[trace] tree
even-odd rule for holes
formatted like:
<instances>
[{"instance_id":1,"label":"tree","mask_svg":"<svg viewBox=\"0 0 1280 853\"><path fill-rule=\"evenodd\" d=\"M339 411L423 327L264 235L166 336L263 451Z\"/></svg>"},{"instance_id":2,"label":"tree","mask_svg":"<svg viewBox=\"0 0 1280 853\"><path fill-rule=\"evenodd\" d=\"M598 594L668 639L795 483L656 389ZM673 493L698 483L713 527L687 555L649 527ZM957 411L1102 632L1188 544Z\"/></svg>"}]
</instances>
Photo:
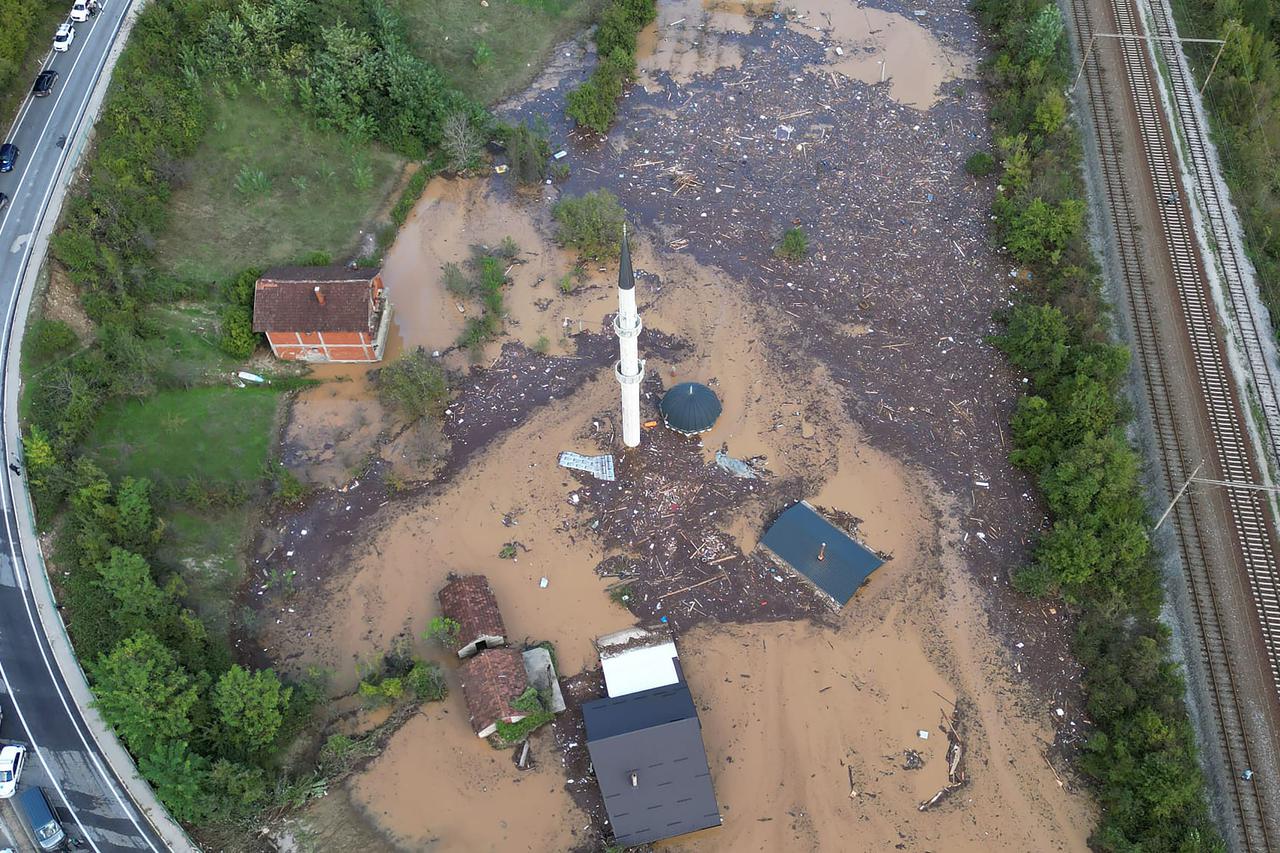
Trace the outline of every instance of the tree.
<instances>
[{"instance_id":1,"label":"tree","mask_svg":"<svg viewBox=\"0 0 1280 853\"><path fill-rule=\"evenodd\" d=\"M378 371L376 381L379 397L386 406L397 410L409 421L416 421L427 415L436 415L442 410L449 396L448 380L440 366L431 361L430 357L421 347L411 352L403 354L390 364Z\"/></svg>"},{"instance_id":2,"label":"tree","mask_svg":"<svg viewBox=\"0 0 1280 853\"><path fill-rule=\"evenodd\" d=\"M1020 303L1010 312L1005 332L993 340L1018 368L1030 374L1036 389L1050 389L1061 370L1069 350L1069 333L1065 317L1058 308L1048 305L1036 305L1029 303Z\"/></svg>"},{"instance_id":3,"label":"tree","mask_svg":"<svg viewBox=\"0 0 1280 853\"><path fill-rule=\"evenodd\" d=\"M265 802L268 794L265 775L261 769L224 759L214 761L203 782L208 801L208 820L225 823L234 822L257 812Z\"/></svg>"},{"instance_id":4,"label":"tree","mask_svg":"<svg viewBox=\"0 0 1280 853\"><path fill-rule=\"evenodd\" d=\"M152 505L151 486L149 480L124 477L115 489L115 499L114 540L125 549L150 557L163 535L163 524L155 518Z\"/></svg>"},{"instance_id":5,"label":"tree","mask_svg":"<svg viewBox=\"0 0 1280 853\"><path fill-rule=\"evenodd\" d=\"M1062 95L1056 90L1049 89L1036 107L1032 126L1046 136L1054 134L1065 122L1067 115L1067 104Z\"/></svg>"},{"instance_id":6,"label":"tree","mask_svg":"<svg viewBox=\"0 0 1280 853\"><path fill-rule=\"evenodd\" d=\"M115 614L122 631L126 635L143 630L160 621L163 608L169 603L168 595L154 581L149 564L144 558L119 547L111 549L109 560L99 567L103 587L109 592L116 604Z\"/></svg>"},{"instance_id":7,"label":"tree","mask_svg":"<svg viewBox=\"0 0 1280 853\"><path fill-rule=\"evenodd\" d=\"M616 197L607 190L597 190L578 197L565 196L552 207L552 214L557 223L556 239L562 245L574 248L584 257L597 258L613 258L619 256L624 213Z\"/></svg>"},{"instance_id":8,"label":"tree","mask_svg":"<svg viewBox=\"0 0 1280 853\"><path fill-rule=\"evenodd\" d=\"M510 168L514 179L519 183L526 184L539 183L546 177L548 160L551 150L544 126L519 123L508 128L506 132L506 144Z\"/></svg>"},{"instance_id":9,"label":"tree","mask_svg":"<svg viewBox=\"0 0 1280 853\"><path fill-rule=\"evenodd\" d=\"M1033 19L1027 33L1025 48L1029 55L1028 59L1034 59L1044 63L1052 57L1057 49L1065 29L1059 9L1052 2L1042 6Z\"/></svg>"},{"instance_id":10,"label":"tree","mask_svg":"<svg viewBox=\"0 0 1280 853\"><path fill-rule=\"evenodd\" d=\"M250 358L257 346L258 338L252 327L252 315L249 308L238 305L228 305L223 310L220 321L221 331L218 345L225 353L235 359L244 360Z\"/></svg>"},{"instance_id":11,"label":"tree","mask_svg":"<svg viewBox=\"0 0 1280 853\"><path fill-rule=\"evenodd\" d=\"M482 142L480 134L474 127L467 113L463 111L456 111L448 116L442 124L440 147L448 159L448 168L455 172L462 172L472 167L480 157Z\"/></svg>"},{"instance_id":12,"label":"tree","mask_svg":"<svg viewBox=\"0 0 1280 853\"><path fill-rule=\"evenodd\" d=\"M180 820L189 823L198 823L206 817L207 805L201 783L209 762L201 756L190 751L186 741L165 741L140 758L138 766L144 777L151 783L157 794L171 813Z\"/></svg>"},{"instance_id":13,"label":"tree","mask_svg":"<svg viewBox=\"0 0 1280 853\"><path fill-rule=\"evenodd\" d=\"M283 722L284 714L292 695L292 688L284 687L272 670L259 670L252 673L235 664L221 676L214 690L213 704L218 712L222 736L235 751L246 756L258 755L272 746Z\"/></svg>"},{"instance_id":14,"label":"tree","mask_svg":"<svg viewBox=\"0 0 1280 853\"><path fill-rule=\"evenodd\" d=\"M1029 265L1049 264L1057 266L1067 245L1082 232L1084 217L1084 203L1078 199L1067 199L1051 205L1038 197L1023 205L1003 198L998 206L998 215L1004 228L1006 248L1013 257L1021 263Z\"/></svg>"},{"instance_id":15,"label":"tree","mask_svg":"<svg viewBox=\"0 0 1280 853\"><path fill-rule=\"evenodd\" d=\"M172 652L150 633L140 632L120 643L110 654L101 657L91 668L95 695L94 705L135 755L147 755L164 742L187 739L193 729L192 714L198 700L197 691L190 676L177 662Z\"/></svg>"}]
</instances>

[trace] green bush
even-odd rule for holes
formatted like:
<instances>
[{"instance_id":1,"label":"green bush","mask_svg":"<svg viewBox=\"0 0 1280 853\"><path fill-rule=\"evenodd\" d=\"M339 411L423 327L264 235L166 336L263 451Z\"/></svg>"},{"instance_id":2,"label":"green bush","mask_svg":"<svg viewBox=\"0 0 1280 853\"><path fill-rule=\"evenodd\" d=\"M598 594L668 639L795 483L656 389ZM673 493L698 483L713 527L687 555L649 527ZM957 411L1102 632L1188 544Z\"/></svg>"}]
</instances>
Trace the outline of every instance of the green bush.
<instances>
[{"instance_id":1,"label":"green bush","mask_svg":"<svg viewBox=\"0 0 1280 853\"><path fill-rule=\"evenodd\" d=\"M405 677L406 684L417 700L422 701L441 701L447 697L448 689L443 673L435 663L420 660L415 662L413 666Z\"/></svg>"},{"instance_id":2,"label":"green bush","mask_svg":"<svg viewBox=\"0 0 1280 853\"><path fill-rule=\"evenodd\" d=\"M424 639L433 640L439 643L448 650L452 651L458 645L461 626L456 620L441 616L435 616L430 620L427 630L423 635Z\"/></svg>"},{"instance_id":3,"label":"green bush","mask_svg":"<svg viewBox=\"0 0 1280 853\"><path fill-rule=\"evenodd\" d=\"M513 178L520 184L539 184L546 177L548 160L551 150L545 126L539 123L534 125L519 123L504 129L504 134L510 170Z\"/></svg>"},{"instance_id":4,"label":"green bush","mask_svg":"<svg viewBox=\"0 0 1280 853\"><path fill-rule=\"evenodd\" d=\"M567 98L566 114L578 124L604 134L616 116L618 101L622 95L624 85L634 77L637 36L642 29L656 18L656 0L614 0L604 11L595 36L599 60L589 79L570 92Z\"/></svg>"},{"instance_id":5,"label":"green bush","mask_svg":"<svg viewBox=\"0 0 1280 853\"><path fill-rule=\"evenodd\" d=\"M377 372L375 382L379 397L386 406L398 412L409 421L416 421L429 415L436 416L442 411L449 398L449 385L443 370L421 347L401 356Z\"/></svg>"},{"instance_id":6,"label":"green bush","mask_svg":"<svg viewBox=\"0 0 1280 853\"><path fill-rule=\"evenodd\" d=\"M965 161L965 171L969 174L976 177L987 177L995 171L997 165L994 158L987 151L976 151Z\"/></svg>"},{"instance_id":7,"label":"green bush","mask_svg":"<svg viewBox=\"0 0 1280 853\"><path fill-rule=\"evenodd\" d=\"M430 179L433 175L432 171L424 167L419 167L410 178L391 212L391 218L397 227L402 226L420 197Z\"/></svg>"},{"instance_id":8,"label":"green bush","mask_svg":"<svg viewBox=\"0 0 1280 853\"><path fill-rule=\"evenodd\" d=\"M58 320L40 319L35 322L27 333L29 355L37 363L44 363L66 354L78 344L78 339L74 331L67 323Z\"/></svg>"},{"instance_id":9,"label":"green bush","mask_svg":"<svg viewBox=\"0 0 1280 853\"><path fill-rule=\"evenodd\" d=\"M238 305L229 305L223 308L221 319L221 332L219 338L219 345L223 352L235 359L244 360L251 358L256 348L259 336L253 331L251 309Z\"/></svg>"},{"instance_id":10,"label":"green bush","mask_svg":"<svg viewBox=\"0 0 1280 853\"><path fill-rule=\"evenodd\" d=\"M607 190L596 190L579 197L566 196L555 203L551 211L557 224L556 240L560 245L576 249L581 256L591 258L615 258L619 256L624 218L624 212L616 197Z\"/></svg>"},{"instance_id":11,"label":"green bush","mask_svg":"<svg viewBox=\"0 0 1280 853\"><path fill-rule=\"evenodd\" d=\"M554 714L547 711L536 711L514 723L499 720L496 725L496 731L494 737L497 746L506 748L525 741L535 731L554 719Z\"/></svg>"},{"instance_id":12,"label":"green bush","mask_svg":"<svg viewBox=\"0 0 1280 853\"><path fill-rule=\"evenodd\" d=\"M793 227L788 229L783 233L780 243L775 249L775 256L785 260L796 262L802 260L808 253L808 237L801 227Z\"/></svg>"}]
</instances>

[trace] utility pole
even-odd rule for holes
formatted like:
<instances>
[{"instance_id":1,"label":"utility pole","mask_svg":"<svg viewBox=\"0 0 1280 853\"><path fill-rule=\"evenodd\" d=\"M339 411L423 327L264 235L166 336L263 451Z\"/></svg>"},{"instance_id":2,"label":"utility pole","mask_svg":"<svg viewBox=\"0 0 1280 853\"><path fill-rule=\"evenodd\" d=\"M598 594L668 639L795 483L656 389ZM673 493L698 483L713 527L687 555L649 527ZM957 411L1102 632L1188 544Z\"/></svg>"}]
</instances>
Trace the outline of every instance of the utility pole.
<instances>
[{"instance_id":1,"label":"utility pole","mask_svg":"<svg viewBox=\"0 0 1280 853\"><path fill-rule=\"evenodd\" d=\"M1196 475L1205 463L1201 461L1196 467L1176 494L1153 528L1153 532L1159 528L1170 514L1178 500L1182 497L1192 482L1208 485L1253 491L1259 491L1273 493L1280 493L1280 487L1248 483L1205 478L1201 478Z\"/></svg>"}]
</instances>

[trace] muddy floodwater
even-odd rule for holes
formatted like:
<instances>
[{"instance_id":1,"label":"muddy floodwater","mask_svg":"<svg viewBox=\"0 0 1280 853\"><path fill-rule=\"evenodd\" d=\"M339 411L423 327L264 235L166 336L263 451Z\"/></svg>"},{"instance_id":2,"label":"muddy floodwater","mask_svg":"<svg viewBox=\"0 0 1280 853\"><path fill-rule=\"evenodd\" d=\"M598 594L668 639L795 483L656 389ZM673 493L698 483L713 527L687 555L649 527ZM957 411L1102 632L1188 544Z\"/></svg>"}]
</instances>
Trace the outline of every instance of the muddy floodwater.
<instances>
[{"instance_id":1,"label":"muddy floodwater","mask_svg":"<svg viewBox=\"0 0 1280 853\"><path fill-rule=\"evenodd\" d=\"M1008 582L1042 520L1026 478L1007 464L1005 425L1019 386L987 339L1012 284L986 233L993 188L964 174L964 159L989 145L985 96L973 75L982 50L974 20L961 0L914 6L806 0L784 5L711 0L659 0L657 21L640 35L638 83L626 92L615 128L606 138L573 130L562 117L565 93L594 61L576 44L562 45L542 79L500 109L508 119L545 119L570 176L520 191L497 175L432 180L386 256L384 275L396 320L390 355L421 347L458 379L444 417L409 424L379 404L369 368L326 368L293 402L280 444L283 463L318 490L302 508L262 522L253 580L244 592L260 627L252 653L288 670L324 666L337 704L349 701L362 667L402 638L442 660L452 693L408 718L358 774L300 817L297 832L333 845L408 850L599 850L610 836L586 754L580 704L604 694L593 638L631 625L664 623L674 634L699 712L724 826L662 845L667 850L1085 850L1094 810L1064 759L1087 735L1063 613L1020 597ZM531 740L531 771L471 735L456 668L420 639L450 572L487 575L514 643L552 642L570 708ZM582 264L555 243L550 207L558 197L602 188L615 192L629 213L643 327L642 446L623 452L614 375L615 265ZM888 560L842 612L756 547L769 522L804 498ZM471 354L455 345L477 304L444 288L444 267L513 241L500 337ZM663 390L688 379L710 385L725 407L713 430L691 440L654 425ZM609 483L556 466L559 451L614 454L618 479ZM967 781L925 812L918 807L949 784L947 725L954 721L965 747ZM787 263L772 254L782 230L795 225L809 235L808 257ZM749 463L757 478L740 479L715 464L717 450Z\"/></svg>"}]
</instances>

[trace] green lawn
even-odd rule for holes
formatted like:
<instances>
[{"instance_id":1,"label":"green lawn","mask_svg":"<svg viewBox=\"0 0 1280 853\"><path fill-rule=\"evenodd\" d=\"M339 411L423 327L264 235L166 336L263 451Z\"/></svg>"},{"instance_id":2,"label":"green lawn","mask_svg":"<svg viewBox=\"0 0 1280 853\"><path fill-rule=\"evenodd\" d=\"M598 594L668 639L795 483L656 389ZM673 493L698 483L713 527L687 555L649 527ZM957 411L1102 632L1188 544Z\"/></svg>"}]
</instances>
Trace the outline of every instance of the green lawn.
<instances>
[{"instance_id":1,"label":"green lawn","mask_svg":"<svg viewBox=\"0 0 1280 853\"><path fill-rule=\"evenodd\" d=\"M273 388L200 387L189 390L162 391L142 400L115 401L106 406L85 445L110 475L146 477L156 482L180 482L191 476L203 482L256 483L263 478L264 465L270 453L276 412L282 395Z\"/></svg>"},{"instance_id":2,"label":"green lawn","mask_svg":"<svg viewBox=\"0 0 1280 853\"><path fill-rule=\"evenodd\" d=\"M356 249L358 232L371 222L392 191L405 161L376 145L354 145L342 135L317 130L294 108L271 103L244 93L232 99L216 96L210 106L214 116L200 148L185 165L189 175L174 192L170 204L170 225L158 242L158 262L176 274L201 280L217 280L247 267L286 263L318 250L342 260Z\"/></svg>"},{"instance_id":3,"label":"green lawn","mask_svg":"<svg viewBox=\"0 0 1280 853\"><path fill-rule=\"evenodd\" d=\"M397 6L405 19L414 48L422 58L436 66L454 86L481 103L489 104L526 87L540 71L555 45L586 27L603 0L490 0L487 9L476 0L397 0Z\"/></svg>"}]
</instances>

